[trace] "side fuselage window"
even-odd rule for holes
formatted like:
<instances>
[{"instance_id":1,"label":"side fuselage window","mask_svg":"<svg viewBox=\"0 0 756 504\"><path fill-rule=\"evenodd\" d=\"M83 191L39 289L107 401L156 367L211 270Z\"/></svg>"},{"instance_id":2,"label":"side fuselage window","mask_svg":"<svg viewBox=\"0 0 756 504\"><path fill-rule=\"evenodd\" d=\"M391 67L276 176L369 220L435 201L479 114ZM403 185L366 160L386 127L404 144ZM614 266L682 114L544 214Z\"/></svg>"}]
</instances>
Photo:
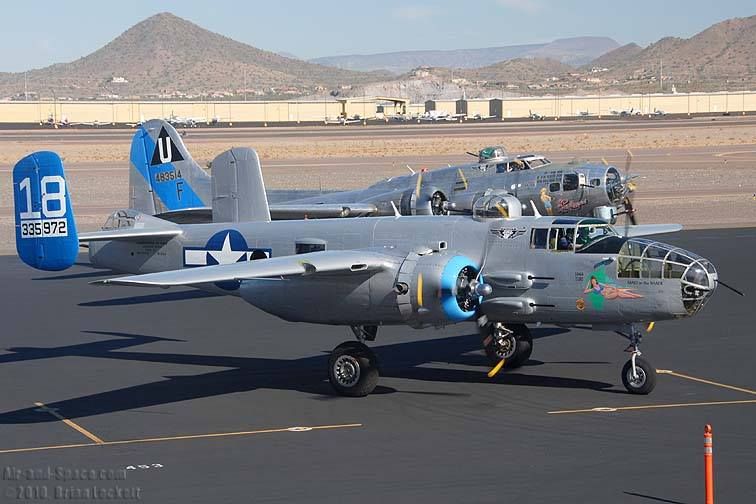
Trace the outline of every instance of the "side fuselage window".
<instances>
[{"instance_id":1,"label":"side fuselage window","mask_svg":"<svg viewBox=\"0 0 756 504\"><path fill-rule=\"evenodd\" d=\"M579 189L579 176L575 173L566 173L563 177L563 191L571 191Z\"/></svg>"}]
</instances>

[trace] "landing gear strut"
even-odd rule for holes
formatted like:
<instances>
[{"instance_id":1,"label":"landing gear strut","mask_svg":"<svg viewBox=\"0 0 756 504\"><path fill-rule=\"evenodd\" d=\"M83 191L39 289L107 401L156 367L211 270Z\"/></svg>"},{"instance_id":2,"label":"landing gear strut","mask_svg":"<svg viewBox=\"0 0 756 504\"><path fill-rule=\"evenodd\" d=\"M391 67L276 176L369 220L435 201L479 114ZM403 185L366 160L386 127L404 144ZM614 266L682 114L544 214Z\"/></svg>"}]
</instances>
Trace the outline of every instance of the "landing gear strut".
<instances>
[{"instance_id":1,"label":"landing gear strut","mask_svg":"<svg viewBox=\"0 0 756 504\"><path fill-rule=\"evenodd\" d=\"M654 389L656 382L656 369L647 361L640 357L642 354L639 348L642 338L642 333L632 325L630 327L630 334L618 333L629 340L630 344L626 350L631 353L631 357L625 364L622 369L621 376L623 384L629 393L645 395L648 394Z\"/></svg>"},{"instance_id":2,"label":"landing gear strut","mask_svg":"<svg viewBox=\"0 0 756 504\"><path fill-rule=\"evenodd\" d=\"M480 329L484 350L492 365L497 365L504 359L504 368L512 369L519 367L529 359L532 352L532 337L528 328L522 324L511 324L505 325L499 322L483 324Z\"/></svg>"},{"instance_id":3,"label":"landing gear strut","mask_svg":"<svg viewBox=\"0 0 756 504\"><path fill-rule=\"evenodd\" d=\"M364 397L374 391L379 378L377 357L371 349L363 341L374 341L377 331L377 326L353 326L352 330L359 341L347 341L337 346L331 353L328 365L329 382L338 394L353 397Z\"/></svg>"}]
</instances>

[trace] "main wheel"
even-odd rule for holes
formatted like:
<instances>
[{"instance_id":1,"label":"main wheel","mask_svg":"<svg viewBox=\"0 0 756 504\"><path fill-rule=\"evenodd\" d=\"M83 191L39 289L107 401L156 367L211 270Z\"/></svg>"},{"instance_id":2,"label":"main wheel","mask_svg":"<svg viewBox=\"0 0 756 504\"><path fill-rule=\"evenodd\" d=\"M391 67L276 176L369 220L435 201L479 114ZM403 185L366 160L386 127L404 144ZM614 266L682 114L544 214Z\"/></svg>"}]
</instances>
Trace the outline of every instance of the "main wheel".
<instances>
[{"instance_id":1,"label":"main wheel","mask_svg":"<svg viewBox=\"0 0 756 504\"><path fill-rule=\"evenodd\" d=\"M376 387L379 375L377 365L377 359L374 353L363 343L356 341L351 341L340 344L332 351L329 360L329 380L335 391L341 395L353 397L363 397L371 393Z\"/></svg>"},{"instance_id":2,"label":"main wheel","mask_svg":"<svg viewBox=\"0 0 756 504\"><path fill-rule=\"evenodd\" d=\"M656 370L645 360L639 357L635 358L636 375L633 374L632 360L628 360L622 368L622 380L623 384L628 391L633 394L639 394L644 395L648 394L654 389L656 382Z\"/></svg>"},{"instance_id":3,"label":"main wheel","mask_svg":"<svg viewBox=\"0 0 756 504\"><path fill-rule=\"evenodd\" d=\"M495 324L491 324L483 334L483 345L485 353L492 365L497 365L503 358L505 361L504 368L511 369L519 367L529 359L532 353L532 337L527 326L520 324L509 325L505 327L513 332L501 338L497 338L496 331L504 331L504 326Z\"/></svg>"}]
</instances>

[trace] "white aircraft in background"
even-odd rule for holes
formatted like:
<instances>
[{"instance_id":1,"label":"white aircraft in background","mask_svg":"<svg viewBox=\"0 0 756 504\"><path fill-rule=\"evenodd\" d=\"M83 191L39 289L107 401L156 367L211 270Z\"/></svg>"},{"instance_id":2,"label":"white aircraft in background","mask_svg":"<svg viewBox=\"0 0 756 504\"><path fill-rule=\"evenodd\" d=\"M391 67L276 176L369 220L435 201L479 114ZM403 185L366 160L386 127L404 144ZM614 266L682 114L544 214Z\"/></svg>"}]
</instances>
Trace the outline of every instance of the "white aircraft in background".
<instances>
[{"instance_id":1,"label":"white aircraft in background","mask_svg":"<svg viewBox=\"0 0 756 504\"><path fill-rule=\"evenodd\" d=\"M641 115L641 112L632 107L629 109L624 109L619 111L617 110L610 110L610 114L615 116L626 117L636 115Z\"/></svg>"},{"instance_id":2,"label":"white aircraft in background","mask_svg":"<svg viewBox=\"0 0 756 504\"><path fill-rule=\"evenodd\" d=\"M358 114L356 114L351 117L348 117L344 115L340 115L335 119L325 118L324 123L327 125L339 125L358 124L363 122L367 120L367 118L363 118Z\"/></svg>"},{"instance_id":3,"label":"white aircraft in background","mask_svg":"<svg viewBox=\"0 0 756 504\"><path fill-rule=\"evenodd\" d=\"M430 110L426 112L418 118L418 122L423 121L431 122L444 121L454 121L461 120L467 116L464 114L451 114L445 111Z\"/></svg>"},{"instance_id":4,"label":"white aircraft in background","mask_svg":"<svg viewBox=\"0 0 756 504\"><path fill-rule=\"evenodd\" d=\"M188 127L193 128L198 126L203 123L207 124L208 122L207 117L187 117L177 116L171 112L171 115L167 118L165 120L175 127L176 126Z\"/></svg>"},{"instance_id":5,"label":"white aircraft in background","mask_svg":"<svg viewBox=\"0 0 756 504\"><path fill-rule=\"evenodd\" d=\"M70 121L67 116L63 116L59 121L55 119L51 113L46 120L39 125L52 127L56 129L61 128L74 127L78 126L97 127L114 124L109 121L101 121L97 120L93 121L75 122Z\"/></svg>"}]
</instances>

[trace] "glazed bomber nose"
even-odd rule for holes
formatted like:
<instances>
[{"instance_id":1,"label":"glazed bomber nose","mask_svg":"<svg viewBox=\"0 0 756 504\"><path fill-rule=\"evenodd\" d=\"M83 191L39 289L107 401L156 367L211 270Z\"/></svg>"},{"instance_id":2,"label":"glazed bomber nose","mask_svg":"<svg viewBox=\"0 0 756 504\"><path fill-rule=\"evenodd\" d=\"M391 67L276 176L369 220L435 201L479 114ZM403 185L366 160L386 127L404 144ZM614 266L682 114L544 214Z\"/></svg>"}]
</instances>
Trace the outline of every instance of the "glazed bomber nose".
<instances>
[{"instance_id":1,"label":"glazed bomber nose","mask_svg":"<svg viewBox=\"0 0 756 504\"><path fill-rule=\"evenodd\" d=\"M681 293L683 304L687 312L692 315L701 309L712 295L717 285L717 275L716 270L711 262L703 258L697 258L688 265L680 279L681 285ZM695 255L689 253L689 256L695 257Z\"/></svg>"}]
</instances>

